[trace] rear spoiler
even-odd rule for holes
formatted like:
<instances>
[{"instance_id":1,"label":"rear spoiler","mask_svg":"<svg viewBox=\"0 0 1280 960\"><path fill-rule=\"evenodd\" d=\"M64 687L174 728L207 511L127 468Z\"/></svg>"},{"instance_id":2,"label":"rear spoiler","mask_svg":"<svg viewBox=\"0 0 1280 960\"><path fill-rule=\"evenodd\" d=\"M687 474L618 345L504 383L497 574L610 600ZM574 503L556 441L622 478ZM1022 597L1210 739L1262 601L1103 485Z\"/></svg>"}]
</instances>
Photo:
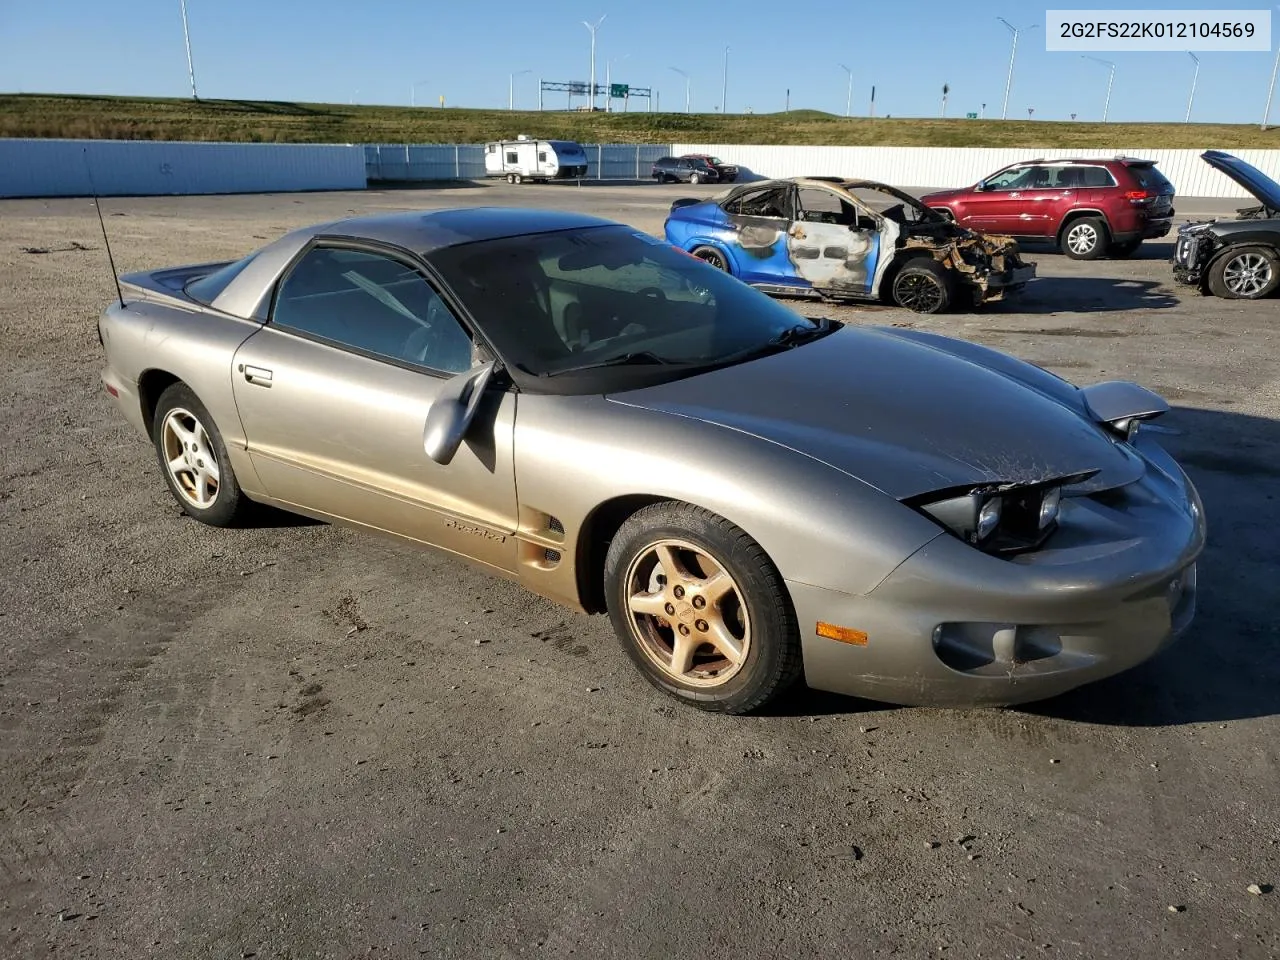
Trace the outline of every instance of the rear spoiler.
<instances>
[{"instance_id":1,"label":"rear spoiler","mask_svg":"<svg viewBox=\"0 0 1280 960\"><path fill-rule=\"evenodd\" d=\"M699 198L678 198L671 203L670 210L673 211L682 207L698 204L703 202L703 200Z\"/></svg>"}]
</instances>

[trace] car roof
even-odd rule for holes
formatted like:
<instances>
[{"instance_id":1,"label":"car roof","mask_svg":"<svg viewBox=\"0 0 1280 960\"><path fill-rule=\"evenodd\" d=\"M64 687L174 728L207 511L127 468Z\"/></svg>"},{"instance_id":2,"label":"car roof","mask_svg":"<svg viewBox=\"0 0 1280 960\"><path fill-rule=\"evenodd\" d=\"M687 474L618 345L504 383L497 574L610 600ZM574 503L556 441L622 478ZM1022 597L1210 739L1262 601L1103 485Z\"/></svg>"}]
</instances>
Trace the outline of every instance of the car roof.
<instances>
[{"instance_id":1,"label":"car roof","mask_svg":"<svg viewBox=\"0 0 1280 960\"><path fill-rule=\"evenodd\" d=\"M360 216L322 223L295 230L256 251L251 261L213 301L214 308L234 316L261 319L267 295L281 272L306 245L318 238L332 238L388 244L424 256L445 248L476 242L574 229L619 226L615 221L570 212L502 207L475 207L430 211L410 211Z\"/></svg>"},{"instance_id":2,"label":"car roof","mask_svg":"<svg viewBox=\"0 0 1280 960\"><path fill-rule=\"evenodd\" d=\"M359 216L315 225L295 231L293 235L303 237L339 237L387 243L421 254L460 244L585 227L613 225L613 221L571 212L494 206L431 211L411 211Z\"/></svg>"}]
</instances>

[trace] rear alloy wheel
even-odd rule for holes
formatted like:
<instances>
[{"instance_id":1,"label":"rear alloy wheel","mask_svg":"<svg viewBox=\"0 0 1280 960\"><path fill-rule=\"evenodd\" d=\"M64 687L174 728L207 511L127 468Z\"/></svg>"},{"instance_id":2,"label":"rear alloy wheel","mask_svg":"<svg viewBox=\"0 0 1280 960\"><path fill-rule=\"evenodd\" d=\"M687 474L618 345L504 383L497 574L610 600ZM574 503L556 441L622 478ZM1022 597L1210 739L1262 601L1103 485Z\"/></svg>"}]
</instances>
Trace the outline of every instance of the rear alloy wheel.
<instances>
[{"instance_id":1,"label":"rear alloy wheel","mask_svg":"<svg viewBox=\"0 0 1280 960\"><path fill-rule=\"evenodd\" d=\"M1142 239L1134 239L1126 241L1112 243L1108 248L1108 255L1117 258L1125 258L1131 256L1138 251L1142 244Z\"/></svg>"},{"instance_id":2,"label":"rear alloy wheel","mask_svg":"<svg viewBox=\"0 0 1280 960\"><path fill-rule=\"evenodd\" d=\"M509 184L514 184L516 181L515 175L511 173L508 173L506 179Z\"/></svg>"},{"instance_id":3,"label":"rear alloy wheel","mask_svg":"<svg viewBox=\"0 0 1280 960\"><path fill-rule=\"evenodd\" d=\"M1275 252L1265 247L1251 246L1230 252L1216 260L1211 266L1208 273L1208 286L1215 296L1230 299L1259 299L1267 296L1280 287L1280 259Z\"/></svg>"},{"instance_id":4,"label":"rear alloy wheel","mask_svg":"<svg viewBox=\"0 0 1280 960\"><path fill-rule=\"evenodd\" d=\"M693 255L719 270L725 272L729 272L728 265L724 257L719 251L712 247L703 246L696 248L692 251Z\"/></svg>"},{"instance_id":5,"label":"rear alloy wheel","mask_svg":"<svg viewBox=\"0 0 1280 960\"><path fill-rule=\"evenodd\" d=\"M513 184L520 184L523 182L523 178L521 174L517 173L513 175Z\"/></svg>"},{"instance_id":6,"label":"rear alloy wheel","mask_svg":"<svg viewBox=\"0 0 1280 960\"><path fill-rule=\"evenodd\" d=\"M781 577L761 547L741 529L713 513L685 503L663 502L641 509L623 524L609 547L605 571L608 609L615 631L631 659L651 683L668 694L705 710L736 714L749 712L772 700L799 676L801 665L799 631Z\"/></svg>"},{"instance_id":7,"label":"rear alloy wheel","mask_svg":"<svg viewBox=\"0 0 1280 960\"><path fill-rule=\"evenodd\" d=\"M207 409L191 389L185 383L174 383L159 398L154 416L152 434L159 461L172 494L187 514L206 524L221 527L233 526L247 514L251 505L239 488L223 440Z\"/></svg>"},{"instance_id":8,"label":"rear alloy wheel","mask_svg":"<svg viewBox=\"0 0 1280 960\"><path fill-rule=\"evenodd\" d=\"M1098 258L1106 249L1107 228L1103 220L1096 217L1085 217L1069 223L1063 235L1062 242L1063 251L1070 259L1089 260Z\"/></svg>"},{"instance_id":9,"label":"rear alloy wheel","mask_svg":"<svg viewBox=\"0 0 1280 960\"><path fill-rule=\"evenodd\" d=\"M892 287L892 299L898 306L923 314L933 314L945 311L951 303L950 279L944 268L932 259L917 258L907 262L895 276Z\"/></svg>"}]
</instances>

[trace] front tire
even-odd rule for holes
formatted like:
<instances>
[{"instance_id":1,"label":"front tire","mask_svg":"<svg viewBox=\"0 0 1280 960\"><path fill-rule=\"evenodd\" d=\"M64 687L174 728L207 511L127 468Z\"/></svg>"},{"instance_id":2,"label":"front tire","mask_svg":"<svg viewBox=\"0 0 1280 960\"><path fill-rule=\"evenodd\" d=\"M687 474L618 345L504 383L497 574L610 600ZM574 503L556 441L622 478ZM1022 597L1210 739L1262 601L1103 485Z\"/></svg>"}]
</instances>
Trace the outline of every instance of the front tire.
<instances>
[{"instance_id":1,"label":"front tire","mask_svg":"<svg viewBox=\"0 0 1280 960\"><path fill-rule=\"evenodd\" d=\"M690 174L689 183L695 185L701 183L701 176L695 172Z\"/></svg>"},{"instance_id":2,"label":"front tire","mask_svg":"<svg viewBox=\"0 0 1280 960\"><path fill-rule=\"evenodd\" d=\"M669 695L704 710L732 714L749 713L774 699L799 677L801 670L799 629L782 578L762 548L749 535L725 519L691 504L669 501L646 506L627 519L610 544L605 567L607 605L614 629L626 652L648 681Z\"/></svg>"},{"instance_id":3,"label":"front tire","mask_svg":"<svg viewBox=\"0 0 1280 960\"><path fill-rule=\"evenodd\" d=\"M896 305L923 314L934 314L944 312L949 308L952 299L951 280L945 268L932 259L916 258L906 262L894 277L892 288L892 298Z\"/></svg>"},{"instance_id":4,"label":"front tire","mask_svg":"<svg viewBox=\"0 0 1280 960\"><path fill-rule=\"evenodd\" d=\"M169 489L185 513L202 523L217 527L236 526L250 512L252 504L240 489L221 435L206 407L186 384L180 382L172 385L160 395L153 419L152 436L161 468Z\"/></svg>"},{"instance_id":5,"label":"front tire","mask_svg":"<svg viewBox=\"0 0 1280 960\"><path fill-rule=\"evenodd\" d=\"M1208 272L1208 285L1211 292L1219 298L1252 300L1267 297L1280 286L1280 260L1275 251L1259 246L1247 246L1227 253L1214 261Z\"/></svg>"},{"instance_id":6,"label":"front tire","mask_svg":"<svg viewBox=\"0 0 1280 960\"><path fill-rule=\"evenodd\" d=\"M1061 246L1063 253L1069 258L1079 260L1093 260L1101 256L1106 251L1108 232L1105 222L1099 217L1083 217L1071 222L1063 232Z\"/></svg>"}]
</instances>

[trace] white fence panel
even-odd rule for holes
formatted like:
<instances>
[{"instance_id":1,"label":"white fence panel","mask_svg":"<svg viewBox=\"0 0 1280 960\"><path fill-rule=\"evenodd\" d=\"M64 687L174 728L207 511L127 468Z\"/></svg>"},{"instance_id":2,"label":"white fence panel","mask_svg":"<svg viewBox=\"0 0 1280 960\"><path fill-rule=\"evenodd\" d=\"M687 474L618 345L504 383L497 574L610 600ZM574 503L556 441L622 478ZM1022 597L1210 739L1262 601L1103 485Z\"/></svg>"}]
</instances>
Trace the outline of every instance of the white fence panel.
<instances>
[{"instance_id":1,"label":"white fence panel","mask_svg":"<svg viewBox=\"0 0 1280 960\"><path fill-rule=\"evenodd\" d=\"M899 186L946 188L968 186L1007 164L1039 157L1049 158L1073 155L1067 151L1049 149L759 146L719 144L675 144L673 153L710 153L740 165L744 179L812 175L829 175L878 180ZM1154 150L1135 148L1084 150L1075 155L1099 157L1126 155L1155 160L1159 168L1173 183L1179 195L1246 199L1250 194L1200 159L1201 150ZM1239 150L1230 152L1253 165L1280 182L1280 150Z\"/></svg>"},{"instance_id":2,"label":"white fence panel","mask_svg":"<svg viewBox=\"0 0 1280 960\"><path fill-rule=\"evenodd\" d=\"M139 141L29 139L0 139L0 197L90 196L90 171L99 194L121 196L245 193L359 189L366 187L363 148L353 145L270 144Z\"/></svg>"},{"instance_id":3,"label":"white fence panel","mask_svg":"<svg viewBox=\"0 0 1280 960\"><path fill-rule=\"evenodd\" d=\"M382 144L365 146L366 169L368 181L416 181L485 178L484 147L479 145ZM601 179L612 180L649 178L653 161L670 153L671 145L629 144L583 144L589 165L586 179Z\"/></svg>"}]
</instances>

